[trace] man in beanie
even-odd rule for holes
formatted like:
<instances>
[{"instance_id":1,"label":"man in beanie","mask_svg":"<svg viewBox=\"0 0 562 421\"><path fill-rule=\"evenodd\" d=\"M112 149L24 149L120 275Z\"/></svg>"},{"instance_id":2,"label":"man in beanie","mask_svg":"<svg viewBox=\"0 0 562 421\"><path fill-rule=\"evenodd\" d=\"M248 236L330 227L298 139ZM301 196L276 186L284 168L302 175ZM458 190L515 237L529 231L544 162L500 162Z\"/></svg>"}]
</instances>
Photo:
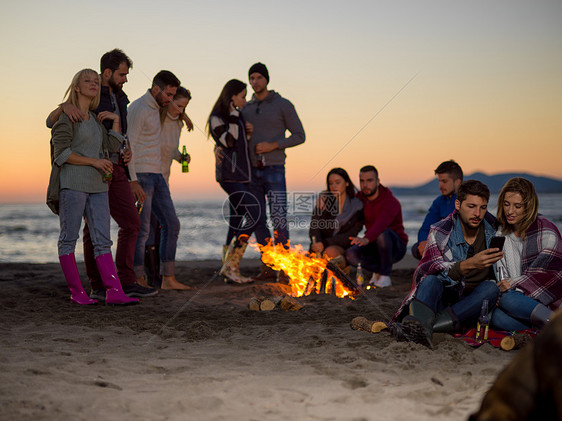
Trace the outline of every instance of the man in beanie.
<instances>
[{"instance_id":1,"label":"man in beanie","mask_svg":"<svg viewBox=\"0 0 562 421\"><path fill-rule=\"evenodd\" d=\"M274 230L274 236L275 244L288 245L289 233L286 216L287 212L287 197L285 175L285 149L304 143L305 139L305 133L301 122L292 103L272 90L268 90L269 74L265 65L258 62L249 68L249 81L254 93L251 99L243 109L242 113L245 120L253 125L253 132L249 141L249 150L252 167L252 175L251 190L260 204L261 214L256 227L255 233L257 241L260 245L265 245L271 237L267 224L265 208L267 199ZM261 274L253 279L260 280L267 278L269 274L263 269ZM288 138L285 134L286 130L291 134Z\"/></svg>"}]
</instances>

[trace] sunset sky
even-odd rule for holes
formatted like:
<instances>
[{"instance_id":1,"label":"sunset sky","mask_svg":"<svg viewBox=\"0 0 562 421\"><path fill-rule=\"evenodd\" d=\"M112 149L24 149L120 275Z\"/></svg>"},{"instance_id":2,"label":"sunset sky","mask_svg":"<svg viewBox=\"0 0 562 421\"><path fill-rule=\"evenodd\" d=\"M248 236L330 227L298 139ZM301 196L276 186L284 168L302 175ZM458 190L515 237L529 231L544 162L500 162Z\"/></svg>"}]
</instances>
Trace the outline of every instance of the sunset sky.
<instances>
[{"instance_id":1,"label":"sunset sky","mask_svg":"<svg viewBox=\"0 0 562 421\"><path fill-rule=\"evenodd\" d=\"M144 1L4 1L0 7L0 52L3 87L0 103L1 138L0 145L0 202L43 202L50 169L49 148L50 131L45 127L45 117L59 103L75 72L86 67L98 70L101 54L116 47L123 49L135 63L124 89L131 101L143 95L155 73L162 69L172 70L194 95L187 111L197 127L192 133L183 132L181 140L193 157L189 174L182 174L178 163L172 169L172 194L175 200L193 200L225 196L214 180L213 142L204 136L206 118L224 83L233 77L248 82L247 68L259 60L268 65L271 88L294 103L307 134L306 144L287 150L287 178L289 191L322 190L328 169L337 166L347 169L355 181L361 165L377 165L383 185L417 185L433 178L433 169L443 160L454 158L467 173L479 170L488 173L515 171L562 178L562 1L547 1L348 1L335 3L322 1Z\"/></svg>"}]
</instances>

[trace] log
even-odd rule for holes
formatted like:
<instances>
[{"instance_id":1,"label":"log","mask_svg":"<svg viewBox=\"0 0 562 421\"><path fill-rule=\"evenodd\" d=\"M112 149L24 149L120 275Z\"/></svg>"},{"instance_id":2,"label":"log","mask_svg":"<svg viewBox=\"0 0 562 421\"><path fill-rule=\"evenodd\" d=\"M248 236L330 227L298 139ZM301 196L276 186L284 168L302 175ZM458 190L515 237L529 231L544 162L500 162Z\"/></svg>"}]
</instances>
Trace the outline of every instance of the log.
<instances>
[{"instance_id":1,"label":"log","mask_svg":"<svg viewBox=\"0 0 562 421\"><path fill-rule=\"evenodd\" d=\"M276 304L275 303L272 299L268 298L264 298L260 303L260 311L270 311L274 309Z\"/></svg>"},{"instance_id":2,"label":"log","mask_svg":"<svg viewBox=\"0 0 562 421\"><path fill-rule=\"evenodd\" d=\"M533 338L528 334L515 334L513 335L507 336L502 339L500 343L500 348L505 351L509 351L520 348Z\"/></svg>"},{"instance_id":3,"label":"log","mask_svg":"<svg viewBox=\"0 0 562 421\"><path fill-rule=\"evenodd\" d=\"M282 309L286 311L295 311L300 310L303 306L296 298L289 296L284 296L282 300L280 301L279 306Z\"/></svg>"},{"instance_id":4,"label":"log","mask_svg":"<svg viewBox=\"0 0 562 421\"><path fill-rule=\"evenodd\" d=\"M336 265L332 261L328 261L326 268L332 271L336 277L340 280L346 289L350 291L352 296L359 295L362 291L357 285L354 280L353 280L348 276Z\"/></svg>"},{"instance_id":5,"label":"log","mask_svg":"<svg viewBox=\"0 0 562 421\"><path fill-rule=\"evenodd\" d=\"M262 296L258 297L254 297L250 299L248 306L249 310L254 311L271 311L280 303L283 298L282 296L271 296L269 297Z\"/></svg>"},{"instance_id":6,"label":"log","mask_svg":"<svg viewBox=\"0 0 562 421\"><path fill-rule=\"evenodd\" d=\"M248 306L250 311L260 311L260 302L257 297L252 297L249 302L249 304Z\"/></svg>"},{"instance_id":7,"label":"log","mask_svg":"<svg viewBox=\"0 0 562 421\"><path fill-rule=\"evenodd\" d=\"M356 317L351 321L350 325L352 329L365 331L371 333L378 333L383 330L388 328L387 323L380 321L370 321L364 317Z\"/></svg>"}]
</instances>

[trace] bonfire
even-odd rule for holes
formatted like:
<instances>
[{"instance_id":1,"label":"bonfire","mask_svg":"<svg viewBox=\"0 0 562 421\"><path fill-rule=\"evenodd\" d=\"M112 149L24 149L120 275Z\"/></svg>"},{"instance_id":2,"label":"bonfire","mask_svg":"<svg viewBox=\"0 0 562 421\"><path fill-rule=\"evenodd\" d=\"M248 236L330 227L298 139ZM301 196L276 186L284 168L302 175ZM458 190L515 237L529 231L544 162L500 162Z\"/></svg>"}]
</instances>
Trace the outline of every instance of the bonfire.
<instances>
[{"instance_id":1,"label":"bonfire","mask_svg":"<svg viewBox=\"0 0 562 421\"><path fill-rule=\"evenodd\" d=\"M326 259L305 251L302 245L298 244L294 246L290 245L286 248L281 245L274 245L270 243L264 246L256 246L262 254L262 262L275 270L284 272L289 279L291 290L290 296L299 297L315 292L319 294L333 294L341 298L349 297L353 299L359 292L357 285L335 266Z\"/></svg>"}]
</instances>

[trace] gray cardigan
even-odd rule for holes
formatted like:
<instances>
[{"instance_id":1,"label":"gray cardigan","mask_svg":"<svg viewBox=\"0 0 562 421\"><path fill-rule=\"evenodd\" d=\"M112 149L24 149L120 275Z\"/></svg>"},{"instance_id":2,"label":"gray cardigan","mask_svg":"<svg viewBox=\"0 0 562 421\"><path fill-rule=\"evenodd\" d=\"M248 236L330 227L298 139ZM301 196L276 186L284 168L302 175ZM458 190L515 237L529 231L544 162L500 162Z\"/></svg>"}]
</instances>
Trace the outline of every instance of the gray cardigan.
<instances>
[{"instance_id":1,"label":"gray cardigan","mask_svg":"<svg viewBox=\"0 0 562 421\"><path fill-rule=\"evenodd\" d=\"M58 198L60 189L65 188L92 193L108 191L107 183L103 183L103 175L98 170L91 166L80 166L66 163L71 153L92 158L101 158L103 149L113 152L117 152L123 139L121 135L110 129L109 135L105 129L96 119L95 115L90 112L90 119L84 122L72 123L66 114L62 114L53 127L51 141L51 157L52 169L47 194L47 204L55 214L58 214Z\"/></svg>"}]
</instances>

